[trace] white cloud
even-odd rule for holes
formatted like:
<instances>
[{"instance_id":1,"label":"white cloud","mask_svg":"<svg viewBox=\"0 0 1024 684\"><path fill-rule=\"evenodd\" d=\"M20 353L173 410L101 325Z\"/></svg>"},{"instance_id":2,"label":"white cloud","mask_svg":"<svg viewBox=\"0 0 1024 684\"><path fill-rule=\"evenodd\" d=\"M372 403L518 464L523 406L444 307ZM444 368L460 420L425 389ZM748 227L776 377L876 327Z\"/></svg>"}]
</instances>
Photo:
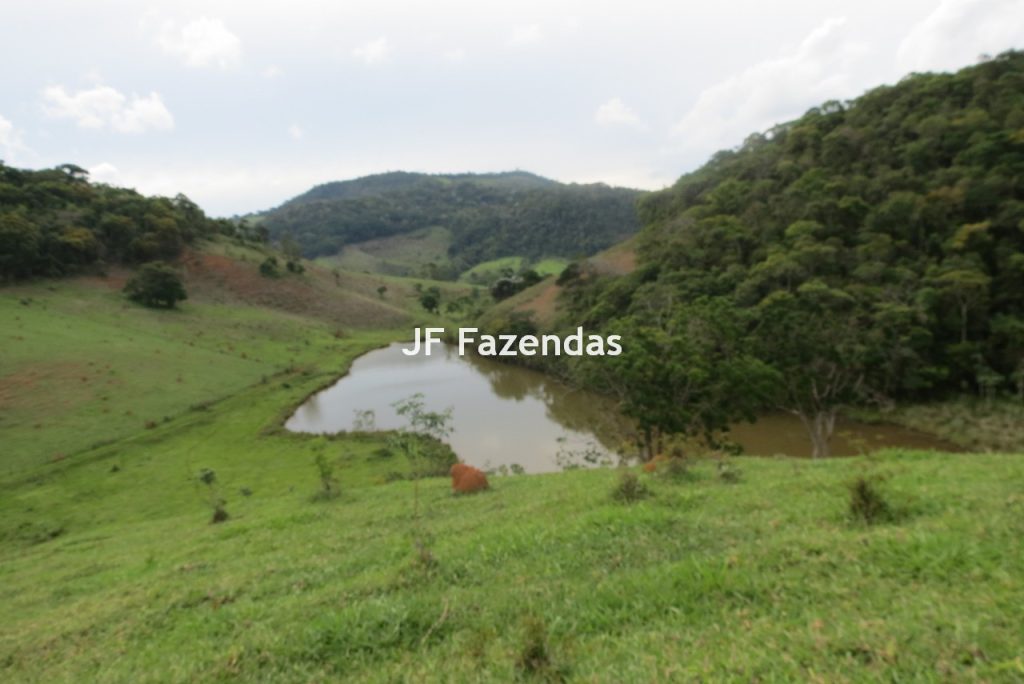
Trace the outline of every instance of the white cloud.
<instances>
[{"instance_id":1,"label":"white cloud","mask_svg":"<svg viewBox=\"0 0 1024 684\"><path fill-rule=\"evenodd\" d=\"M0 158L7 162L11 162L16 158L19 151L25 149L22 144L20 132L16 129L11 121L0 115L0 152L4 156Z\"/></svg>"},{"instance_id":2,"label":"white cloud","mask_svg":"<svg viewBox=\"0 0 1024 684\"><path fill-rule=\"evenodd\" d=\"M157 43L165 52L181 59L187 66L194 67L218 66L223 69L237 64L241 58L241 39L225 27L221 20L202 17L179 28L172 22L165 22L157 37Z\"/></svg>"},{"instance_id":3,"label":"white cloud","mask_svg":"<svg viewBox=\"0 0 1024 684\"><path fill-rule=\"evenodd\" d=\"M291 124L287 130L288 134L292 139L299 140L303 138L305 134L303 128L296 124Z\"/></svg>"},{"instance_id":4,"label":"white cloud","mask_svg":"<svg viewBox=\"0 0 1024 684\"><path fill-rule=\"evenodd\" d=\"M944 0L930 15L914 27L900 45L897 54L897 63L902 72L953 70L974 62L983 53L996 54L1010 48L1024 44L1024 0Z\"/></svg>"},{"instance_id":5,"label":"white cloud","mask_svg":"<svg viewBox=\"0 0 1024 684\"><path fill-rule=\"evenodd\" d=\"M629 107L619 97L614 97L599 106L594 115L594 121L600 125L607 126L623 125L632 127L636 127L640 126L640 119L633 110Z\"/></svg>"},{"instance_id":6,"label":"white cloud","mask_svg":"<svg viewBox=\"0 0 1024 684\"><path fill-rule=\"evenodd\" d=\"M109 162L102 162L87 169L92 181L114 185L118 185L122 184L121 174L118 168Z\"/></svg>"},{"instance_id":7,"label":"white cloud","mask_svg":"<svg viewBox=\"0 0 1024 684\"><path fill-rule=\"evenodd\" d=\"M877 75L866 73L862 63L867 53L865 46L845 38L845 19L829 19L812 31L792 54L761 62L702 91L692 108L674 127L673 134L684 140L684 146L692 152L706 154L739 144L749 133L765 130L776 124L798 117L811 107L828 100L854 96Z\"/></svg>"},{"instance_id":8,"label":"white cloud","mask_svg":"<svg viewBox=\"0 0 1024 684\"><path fill-rule=\"evenodd\" d=\"M512 46L523 46L539 42L543 37L543 33L540 27L535 24L516 27L512 32L508 40L508 44Z\"/></svg>"},{"instance_id":9,"label":"white cloud","mask_svg":"<svg viewBox=\"0 0 1024 684\"><path fill-rule=\"evenodd\" d=\"M264 78L270 79L274 79L280 77L285 72L279 66L275 65L271 65L267 67L261 72Z\"/></svg>"},{"instance_id":10,"label":"white cloud","mask_svg":"<svg viewBox=\"0 0 1024 684\"><path fill-rule=\"evenodd\" d=\"M352 55L366 64L371 65L379 63L385 60L391 54L391 48L386 37L379 37L353 49Z\"/></svg>"},{"instance_id":11,"label":"white cloud","mask_svg":"<svg viewBox=\"0 0 1024 684\"><path fill-rule=\"evenodd\" d=\"M467 54L466 50L462 47L449 49L442 54L446 60L453 62L461 62L466 58Z\"/></svg>"},{"instance_id":12,"label":"white cloud","mask_svg":"<svg viewBox=\"0 0 1024 684\"><path fill-rule=\"evenodd\" d=\"M51 86L43 91L44 111L50 117L73 119L79 127L97 129L108 128L121 133L141 133L147 130L169 130L174 128L174 120L158 93L153 92L144 97L133 94L130 99L112 87L103 85L69 94L63 86Z\"/></svg>"}]
</instances>

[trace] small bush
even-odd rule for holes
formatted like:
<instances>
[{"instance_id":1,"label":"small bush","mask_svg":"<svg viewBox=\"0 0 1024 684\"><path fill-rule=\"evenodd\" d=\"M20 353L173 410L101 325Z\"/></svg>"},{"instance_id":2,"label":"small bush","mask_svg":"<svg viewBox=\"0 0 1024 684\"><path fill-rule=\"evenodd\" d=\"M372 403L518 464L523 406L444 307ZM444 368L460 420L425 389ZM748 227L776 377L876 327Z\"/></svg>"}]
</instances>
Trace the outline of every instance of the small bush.
<instances>
[{"instance_id":1,"label":"small bush","mask_svg":"<svg viewBox=\"0 0 1024 684\"><path fill-rule=\"evenodd\" d=\"M265 277L275 278L280 276L279 263L276 257L270 256L260 264L259 269L260 274Z\"/></svg>"},{"instance_id":2,"label":"small bush","mask_svg":"<svg viewBox=\"0 0 1024 684\"><path fill-rule=\"evenodd\" d=\"M868 525L890 521L894 518L892 508L878 487L877 479L864 476L860 476L849 485L850 496L848 509L850 517L854 520Z\"/></svg>"},{"instance_id":3,"label":"small bush","mask_svg":"<svg viewBox=\"0 0 1024 684\"><path fill-rule=\"evenodd\" d=\"M224 507L226 503L224 500L219 500L215 505L211 521L212 524L220 523L228 520L229 516Z\"/></svg>"},{"instance_id":4,"label":"small bush","mask_svg":"<svg viewBox=\"0 0 1024 684\"><path fill-rule=\"evenodd\" d=\"M325 500L335 498L340 493L339 484L334 474L335 470L334 464L332 464L322 451L315 456L315 464L317 468L321 487L315 498L321 500Z\"/></svg>"},{"instance_id":5,"label":"small bush","mask_svg":"<svg viewBox=\"0 0 1024 684\"><path fill-rule=\"evenodd\" d=\"M547 642L546 628L542 620L534 616L529 616L524 620L523 631L523 639L517 659L516 666L519 671L528 674L536 674L548 669L551 663Z\"/></svg>"},{"instance_id":6,"label":"small bush","mask_svg":"<svg viewBox=\"0 0 1024 684\"><path fill-rule=\"evenodd\" d=\"M647 486L639 479L635 473L629 470L624 470L620 476L619 480L612 492L612 497L616 500L625 503L633 503L652 495Z\"/></svg>"},{"instance_id":7,"label":"small bush","mask_svg":"<svg viewBox=\"0 0 1024 684\"><path fill-rule=\"evenodd\" d=\"M216 474L212 469L204 468L199 471L198 480L207 487L207 501L212 510L211 524L215 524L223 522L229 519L229 515L226 510L226 501L220 497L217 482Z\"/></svg>"},{"instance_id":8,"label":"small bush","mask_svg":"<svg viewBox=\"0 0 1024 684\"><path fill-rule=\"evenodd\" d=\"M737 483L742 479L742 471L731 461L723 457L717 463L717 473L720 480L726 483L732 484Z\"/></svg>"}]
</instances>

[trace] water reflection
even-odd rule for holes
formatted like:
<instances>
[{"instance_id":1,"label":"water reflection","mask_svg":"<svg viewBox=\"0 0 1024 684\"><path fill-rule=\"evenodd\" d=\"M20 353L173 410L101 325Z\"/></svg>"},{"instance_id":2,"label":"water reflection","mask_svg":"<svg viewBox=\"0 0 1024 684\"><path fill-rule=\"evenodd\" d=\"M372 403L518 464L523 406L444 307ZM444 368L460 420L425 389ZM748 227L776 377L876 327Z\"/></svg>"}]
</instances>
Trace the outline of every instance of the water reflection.
<instances>
[{"instance_id":1,"label":"water reflection","mask_svg":"<svg viewBox=\"0 0 1024 684\"><path fill-rule=\"evenodd\" d=\"M392 429L404 425L391 404L415 393L423 393L427 410L453 409L454 431L449 442L462 460L481 467L522 466L528 473L558 470L558 453L595 451L604 458L614 460L613 406L605 399L574 390L541 373L472 355L460 358L454 348L435 345L431 355L406 356L400 352L407 345L398 343L362 356L354 362L348 374L332 386L308 399L285 424L288 430L319 433L355 429L356 411L373 410L377 429Z\"/></svg>"}]
</instances>

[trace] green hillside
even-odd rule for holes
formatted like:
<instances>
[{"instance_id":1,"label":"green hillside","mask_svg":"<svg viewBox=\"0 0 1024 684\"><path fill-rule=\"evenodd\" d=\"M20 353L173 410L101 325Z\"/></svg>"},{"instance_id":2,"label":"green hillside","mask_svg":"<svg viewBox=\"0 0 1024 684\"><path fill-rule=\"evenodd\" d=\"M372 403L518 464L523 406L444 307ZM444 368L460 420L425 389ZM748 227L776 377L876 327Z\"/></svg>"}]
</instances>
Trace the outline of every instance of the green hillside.
<instances>
[{"instance_id":1,"label":"green hillside","mask_svg":"<svg viewBox=\"0 0 1024 684\"><path fill-rule=\"evenodd\" d=\"M656 431L693 433L721 427L725 407L747 402L797 413L807 420L816 452L825 453L837 411L846 407L932 400L968 392L987 402L1024 393L1024 55L1014 51L951 74L919 74L845 102L829 102L763 135L751 135L740 148L716 154L709 163L666 190L646 196L639 205L644 227L638 237L636 270L627 275L608 275L587 267L565 285L562 326L581 325L629 336L636 342L614 370L603 364L580 364L571 369L579 382L630 395L634 416ZM654 415L657 402L681 403L705 402L702 416ZM693 369L729 349L719 363Z\"/></svg>"},{"instance_id":2,"label":"green hillside","mask_svg":"<svg viewBox=\"0 0 1024 684\"><path fill-rule=\"evenodd\" d=\"M552 256L570 258L599 251L634 233L638 227L634 207L639 191L602 185L566 185L521 172L489 174L430 175L397 172L322 185L256 217L257 222L268 229L272 238L293 238L306 256L343 255L345 247L441 227L451 235L444 266L453 277L480 262L502 257L519 256L533 261Z\"/></svg>"}]
</instances>

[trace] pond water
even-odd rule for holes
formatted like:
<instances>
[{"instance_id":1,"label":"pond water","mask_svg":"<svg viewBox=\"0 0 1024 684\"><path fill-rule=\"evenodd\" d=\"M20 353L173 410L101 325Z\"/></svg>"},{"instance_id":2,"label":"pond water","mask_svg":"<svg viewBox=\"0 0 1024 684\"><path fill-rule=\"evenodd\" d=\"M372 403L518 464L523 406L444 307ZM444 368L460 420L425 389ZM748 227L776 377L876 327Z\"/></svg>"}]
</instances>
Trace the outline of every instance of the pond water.
<instances>
[{"instance_id":1,"label":"pond water","mask_svg":"<svg viewBox=\"0 0 1024 684\"><path fill-rule=\"evenodd\" d=\"M454 430L448 441L461 460L481 468L519 465L529 472L559 471L559 456L580 461L584 451L600 458L613 458L615 409L605 398L575 390L541 373L470 354L461 358L454 347L435 344L430 355L407 356L400 351L411 344L396 343L368 353L355 360L348 373L332 386L310 397L288 420L284 426L291 431L322 433L354 429L357 411L373 410L376 429L392 429L406 426L406 420L398 416L391 404L421 392L427 410L438 411L452 408Z\"/></svg>"},{"instance_id":2,"label":"pond water","mask_svg":"<svg viewBox=\"0 0 1024 684\"><path fill-rule=\"evenodd\" d=\"M403 428L405 420L397 415L392 404L420 392L429 411L452 409L454 431L448 441L461 460L482 468L519 465L529 472L557 471L563 463L586 463L588 458L616 461L615 448L622 442L623 425L609 399L573 389L541 373L473 355L459 357L455 348L437 344L430 355L407 356L400 351L412 345L396 343L355 359L347 375L328 388L310 397L286 422L286 429L299 432L326 433L355 429L358 411L373 411L375 429ZM799 419L787 414L770 414L753 424L734 425L730 435L749 455L810 456L810 442ZM930 435L897 426L859 423L839 420L831 446L833 455L851 455L885 446L956 451L952 445Z\"/></svg>"}]
</instances>

